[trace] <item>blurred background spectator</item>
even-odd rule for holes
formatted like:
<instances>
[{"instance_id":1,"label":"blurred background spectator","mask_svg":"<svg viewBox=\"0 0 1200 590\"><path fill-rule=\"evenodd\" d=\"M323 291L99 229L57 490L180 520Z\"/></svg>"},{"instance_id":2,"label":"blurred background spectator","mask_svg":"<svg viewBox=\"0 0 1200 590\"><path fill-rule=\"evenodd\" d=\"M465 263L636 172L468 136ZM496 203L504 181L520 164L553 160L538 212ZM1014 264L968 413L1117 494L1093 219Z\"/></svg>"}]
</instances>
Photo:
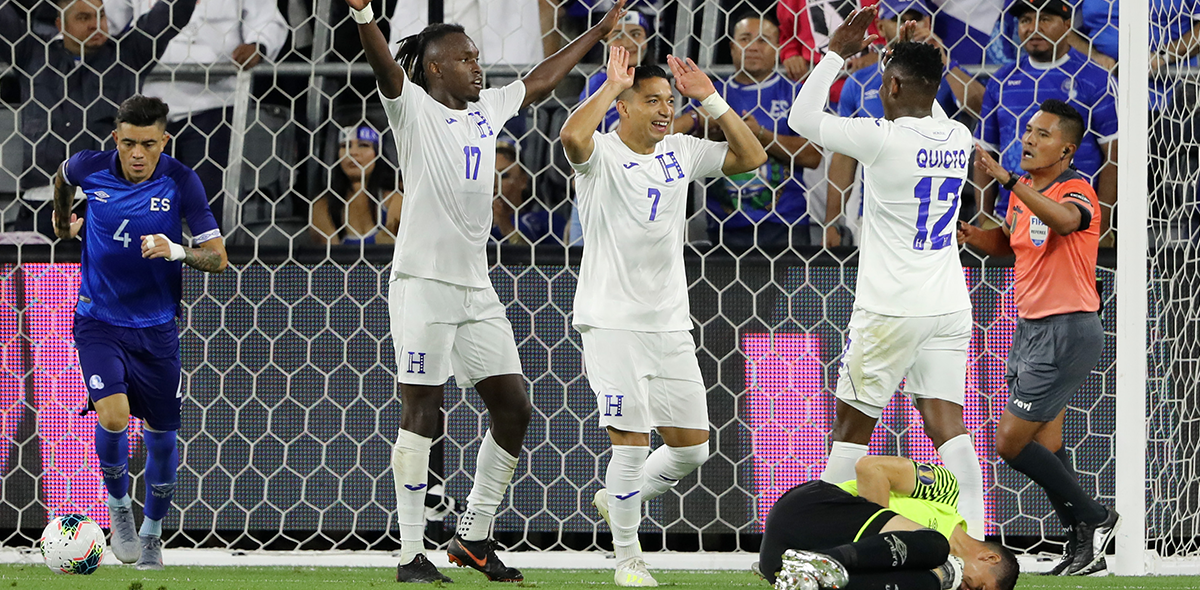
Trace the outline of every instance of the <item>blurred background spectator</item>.
<instances>
[{"instance_id":1,"label":"blurred background spectator","mask_svg":"<svg viewBox=\"0 0 1200 590\"><path fill-rule=\"evenodd\" d=\"M10 50L3 57L17 68L22 100L18 113L20 135L26 143L20 184L27 207L21 210L21 225L52 237L51 207L46 204L53 196L48 183L64 160L74 152L112 147L110 138L119 104L139 91L140 77L160 57L168 42L185 26L197 4L190 0L162 0L120 35L111 35L102 0L57 0L54 4L59 14L55 21L58 34L48 41L32 33L30 12L12 0L0 0L0 35Z\"/></svg>"},{"instance_id":2,"label":"blurred background spectator","mask_svg":"<svg viewBox=\"0 0 1200 590\"><path fill-rule=\"evenodd\" d=\"M498 140L496 151L496 176L495 197L493 201L493 227L491 235L494 241L512 245L563 244L567 222L562 216L544 209L536 199L529 199L527 192L530 188L529 177L519 162L516 142L506 138Z\"/></svg>"},{"instance_id":3,"label":"blurred background spectator","mask_svg":"<svg viewBox=\"0 0 1200 590\"><path fill-rule=\"evenodd\" d=\"M313 203L311 235L316 243L335 245L365 245L394 243L400 220L403 198L397 172L381 155L379 133L365 123L357 126L342 129L337 163L330 171L329 189Z\"/></svg>"},{"instance_id":4,"label":"blurred background spectator","mask_svg":"<svg viewBox=\"0 0 1200 590\"><path fill-rule=\"evenodd\" d=\"M1069 45L1067 38L1071 25L1072 9L1064 0L1018 0L1008 11L1018 19L1023 54L1018 61L1000 68L988 82L976 135L983 147L999 157L1001 164L1009 170L1018 170L1022 155L1021 137L1029 120L1043 101L1054 98L1070 103L1086 119L1087 133L1075 156L1075 164L1079 171L1093 183L1102 204L1102 232L1108 230L1112 207L1116 199L1117 116L1115 98L1115 83L1106 70ZM1007 208L1008 192L995 184L988 175L975 171L975 185L982 188L981 211L1002 218Z\"/></svg>"},{"instance_id":5,"label":"blurred background spectator","mask_svg":"<svg viewBox=\"0 0 1200 590\"><path fill-rule=\"evenodd\" d=\"M534 65L561 47L561 38L556 31L556 18L545 18L558 12L555 0L446 0L443 4L443 22L461 24L479 49L481 64L496 64ZM388 42L395 47L405 37L418 33L429 24L426 2L402 2L397 3L392 16Z\"/></svg>"},{"instance_id":6,"label":"blurred background spectator","mask_svg":"<svg viewBox=\"0 0 1200 590\"><path fill-rule=\"evenodd\" d=\"M232 76L213 75L202 79L188 78L148 81L142 93L160 98L170 106L167 132L173 137L166 151L196 172L203 185L218 223L222 223L221 193L227 164L236 79ZM274 2L246 2L242 0L206 0L196 3L196 10L186 27L168 43L160 61L164 64L212 64L235 63L244 68L254 67L264 59L273 60L278 56L288 36L288 24ZM148 12L160 0L103 0L111 27L121 31L134 19Z\"/></svg>"},{"instance_id":7,"label":"blurred background spectator","mask_svg":"<svg viewBox=\"0 0 1200 590\"><path fill-rule=\"evenodd\" d=\"M775 10L781 32L780 44L780 55L787 74L793 80L801 80L813 65L819 62L826 49L830 36L852 11L857 8L875 5L879 0L864 0L860 3L854 0L780 0ZM846 69L852 72L876 61L879 54L867 51L861 56L847 60ZM868 30L868 34L878 34L877 30L873 24Z\"/></svg>"},{"instance_id":8,"label":"blurred background spectator","mask_svg":"<svg viewBox=\"0 0 1200 590\"><path fill-rule=\"evenodd\" d=\"M758 170L719 179L709 187L707 202L709 239L738 253L757 246L768 252L777 252L795 246L805 246L811 243L806 188L802 176L804 168L815 168L821 164L821 152L789 128L786 119L800 85L777 73L779 28L772 20L755 13L745 13L732 19L730 48L736 72L732 77L713 79L715 87L735 111L742 114L770 157ZM690 104L672 126L676 132L690 133L723 141L723 135L696 104Z\"/></svg>"}]
</instances>

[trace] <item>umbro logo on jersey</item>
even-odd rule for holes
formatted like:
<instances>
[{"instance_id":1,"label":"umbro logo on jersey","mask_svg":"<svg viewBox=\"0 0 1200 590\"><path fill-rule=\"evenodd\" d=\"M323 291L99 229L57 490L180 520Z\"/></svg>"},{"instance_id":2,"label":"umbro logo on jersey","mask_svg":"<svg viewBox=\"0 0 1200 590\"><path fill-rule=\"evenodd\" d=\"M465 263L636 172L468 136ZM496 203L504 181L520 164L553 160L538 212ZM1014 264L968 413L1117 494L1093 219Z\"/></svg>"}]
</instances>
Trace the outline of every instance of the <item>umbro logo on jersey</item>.
<instances>
[{"instance_id":1,"label":"umbro logo on jersey","mask_svg":"<svg viewBox=\"0 0 1200 590\"><path fill-rule=\"evenodd\" d=\"M629 163L624 165L625 170L626 169L630 169L639 165L638 164L637 162L631 162Z\"/></svg>"},{"instance_id":2,"label":"umbro logo on jersey","mask_svg":"<svg viewBox=\"0 0 1200 590\"><path fill-rule=\"evenodd\" d=\"M452 124L458 121L454 118L447 118L446 120L447 124Z\"/></svg>"},{"instance_id":3,"label":"umbro logo on jersey","mask_svg":"<svg viewBox=\"0 0 1200 590\"><path fill-rule=\"evenodd\" d=\"M106 203L110 196L106 192L102 191L95 191L96 200L100 202Z\"/></svg>"}]
</instances>

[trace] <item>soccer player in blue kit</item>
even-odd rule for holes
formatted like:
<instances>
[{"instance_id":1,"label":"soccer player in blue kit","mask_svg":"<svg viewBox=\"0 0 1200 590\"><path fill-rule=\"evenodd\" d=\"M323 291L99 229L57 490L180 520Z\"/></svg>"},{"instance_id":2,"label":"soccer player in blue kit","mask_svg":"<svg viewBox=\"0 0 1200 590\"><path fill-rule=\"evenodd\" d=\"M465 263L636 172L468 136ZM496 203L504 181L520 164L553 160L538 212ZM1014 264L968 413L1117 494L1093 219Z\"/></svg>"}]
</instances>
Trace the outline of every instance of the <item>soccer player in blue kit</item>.
<instances>
[{"instance_id":1,"label":"soccer player in blue kit","mask_svg":"<svg viewBox=\"0 0 1200 590\"><path fill-rule=\"evenodd\" d=\"M95 431L95 445L108 495L113 552L122 563L137 563L137 569L162 570L162 523L173 497L179 456L175 445L181 410L181 360L176 319L181 308L182 263L204 272L221 273L228 263L221 232L209 208L202 184L194 171L162 152L169 138L165 131L169 107L159 99L136 95L122 102L116 117L115 150L75 152L61 167L55 179L54 226L59 239L82 238L81 283L74 325L74 337L84 382L99 418ZM143 420L143 439L147 450L145 515L140 531L136 531L129 488L129 460L128 421L131 414ZM77 186L83 189L88 203L84 219L70 213ZM182 219L186 219L197 248L182 247Z\"/></svg>"}]
</instances>

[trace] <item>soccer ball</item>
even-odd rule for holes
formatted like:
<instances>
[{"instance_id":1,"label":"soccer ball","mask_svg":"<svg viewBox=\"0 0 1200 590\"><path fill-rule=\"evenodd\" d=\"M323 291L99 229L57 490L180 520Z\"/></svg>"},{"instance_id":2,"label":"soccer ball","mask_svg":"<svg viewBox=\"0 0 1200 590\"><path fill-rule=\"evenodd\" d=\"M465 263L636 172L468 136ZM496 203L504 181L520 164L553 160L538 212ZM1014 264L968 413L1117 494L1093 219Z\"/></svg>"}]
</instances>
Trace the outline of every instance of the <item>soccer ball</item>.
<instances>
[{"instance_id":1,"label":"soccer ball","mask_svg":"<svg viewBox=\"0 0 1200 590\"><path fill-rule=\"evenodd\" d=\"M43 531L39 544L45 564L56 573L89 575L99 568L106 549L105 536L99 525L86 516L78 514L70 514L53 518Z\"/></svg>"}]
</instances>

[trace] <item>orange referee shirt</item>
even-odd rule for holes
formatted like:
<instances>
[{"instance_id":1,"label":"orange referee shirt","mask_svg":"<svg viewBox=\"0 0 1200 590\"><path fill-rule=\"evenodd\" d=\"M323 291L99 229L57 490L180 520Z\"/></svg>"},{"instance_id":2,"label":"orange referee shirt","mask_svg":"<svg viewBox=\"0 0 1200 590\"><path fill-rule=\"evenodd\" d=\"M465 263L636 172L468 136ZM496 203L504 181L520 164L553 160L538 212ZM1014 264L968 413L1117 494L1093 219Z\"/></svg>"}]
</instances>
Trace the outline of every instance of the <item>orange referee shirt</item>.
<instances>
[{"instance_id":1,"label":"orange referee shirt","mask_svg":"<svg viewBox=\"0 0 1200 590\"><path fill-rule=\"evenodd\" d=\"M1076 312L1093 312L1099 310L1100 302L1096 287L1095 276L1100 228L1100 210L1096 193L1089 183L1074 170L1067 170L1041 193L1047 197L1058 202L1078 203L1085 218L1091 215L1087 227L1064 236L1058 235L1028 210L1027 206L1014 195L1010 200L1006 221L1011 246L1015 254L1015 299L1019 316L1026 319L1036 319L1054 315ZM1021 183L1031 185L1032 179L1023 176Z\"/></svg>"}]
</instances>

